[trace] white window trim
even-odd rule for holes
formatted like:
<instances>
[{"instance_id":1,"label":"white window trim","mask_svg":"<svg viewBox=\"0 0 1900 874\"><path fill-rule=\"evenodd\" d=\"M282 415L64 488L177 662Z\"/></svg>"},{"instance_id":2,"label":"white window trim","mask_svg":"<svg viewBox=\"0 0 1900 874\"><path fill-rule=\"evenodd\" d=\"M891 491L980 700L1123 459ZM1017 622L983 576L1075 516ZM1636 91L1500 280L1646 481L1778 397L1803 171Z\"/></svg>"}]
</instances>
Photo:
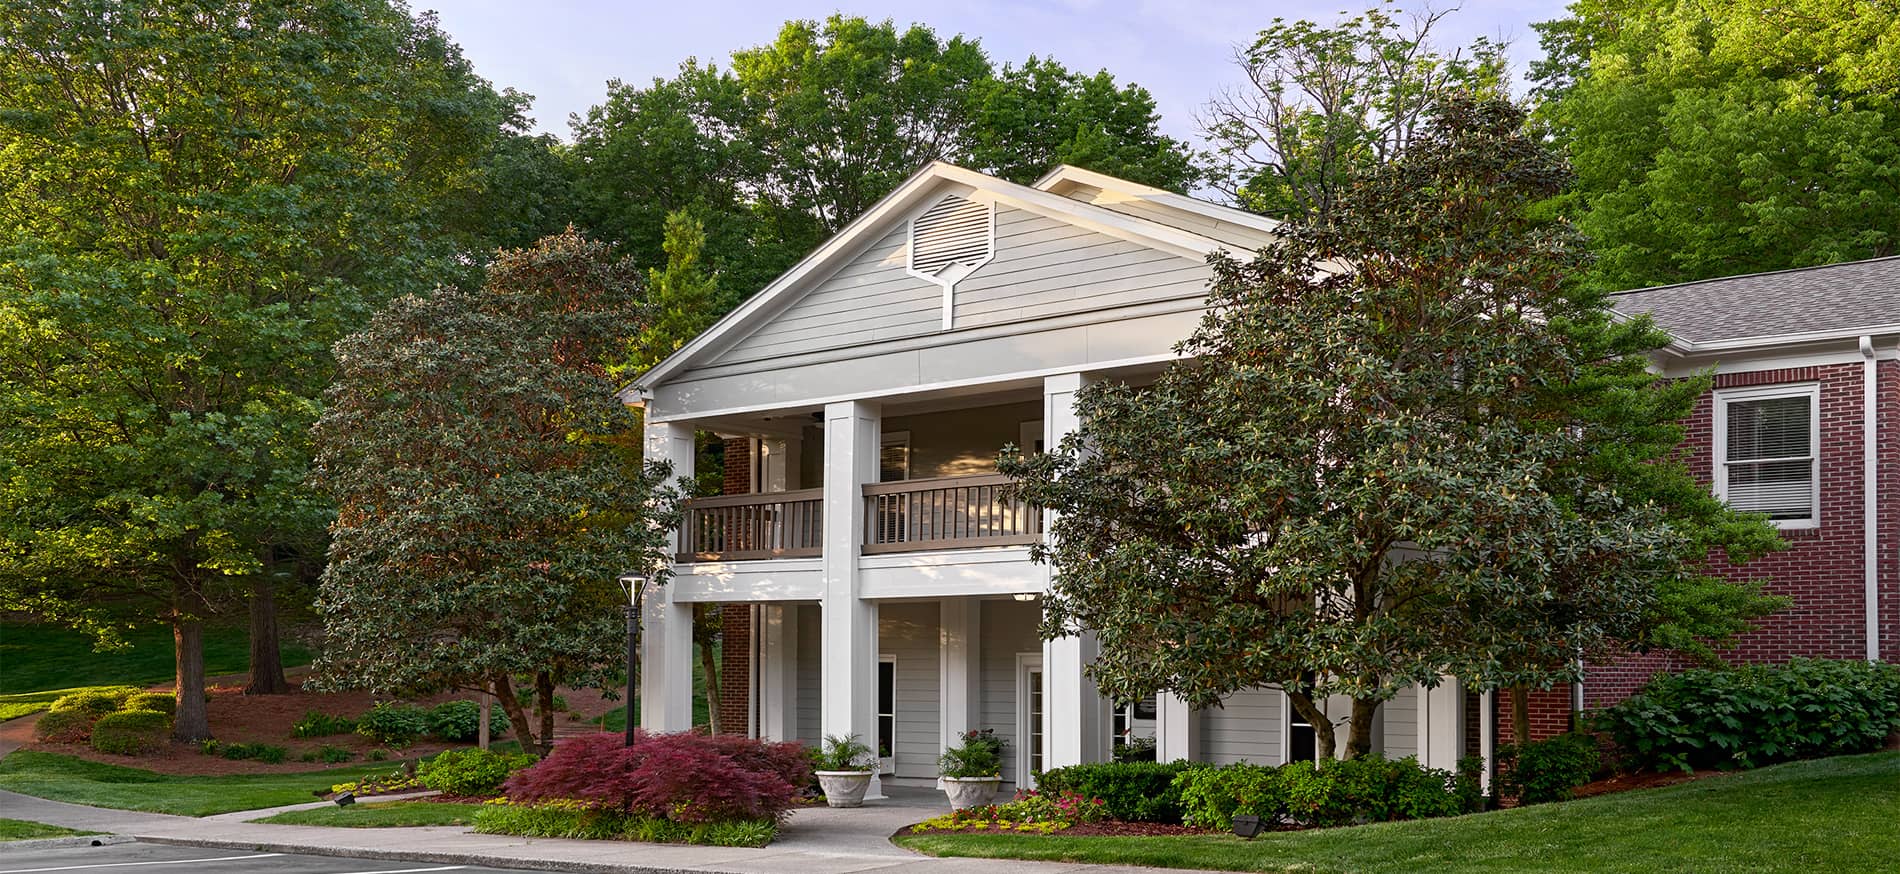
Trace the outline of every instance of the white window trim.
<instances>
[{"instance_id":1,"label":"white window trim","mask_svg":"<svg viewBox=\"0 0 1900 874\"><path fill-rule=\"evenodd\" d=\"M896 656L882 653L879 658L880 673L884 664L892 665L892 691L890 716L892 725L890 750L891 756L879 756L879 773L884 774L893 774L898 743L898 722L897 681ZM880 723L885 714L880 712L875 715ZM878 738L873 738L874 745Z\"/></svg>"},{"instance_id":2,"label":"white window trim","mask_svg":"<svg viewBox=\"0 0 1900 874\"><path fill-rule=\"evenodd\" d=\"M1785 530L1817 529L1820 525L1821 440L1820 435L1820 388L1818 382L1791 385L1757 386L1719 389L1714 392L1711 450L1712 476L1714 493L1718 499L1728 502L1728 461L1727 456L1728 408L1731 403L1791 397L1807 397L1810 401L1810 427L1811 515L1804 519L1770 520L1777 528Z\"/></svg>"},{"instance_id":3,"label":"white window trim","mask_svg":"<svg viewBox=\"0 0 1900 874\"><path fill-rule=\"evenodd\" d=\"M1043 657L1041 653L1019 653L1016 658L1016 742L1015 769L1016 783L1019 788L1034 788L1030 740L1032 729L1030 702L1031 685L1030 676L1032 672L1039 673L1043 672ZM1046 760L1048 739L1045 735L1043 754ZM1046 698L1043 705L1047 708Z\"/></svg>"}]
</instances>

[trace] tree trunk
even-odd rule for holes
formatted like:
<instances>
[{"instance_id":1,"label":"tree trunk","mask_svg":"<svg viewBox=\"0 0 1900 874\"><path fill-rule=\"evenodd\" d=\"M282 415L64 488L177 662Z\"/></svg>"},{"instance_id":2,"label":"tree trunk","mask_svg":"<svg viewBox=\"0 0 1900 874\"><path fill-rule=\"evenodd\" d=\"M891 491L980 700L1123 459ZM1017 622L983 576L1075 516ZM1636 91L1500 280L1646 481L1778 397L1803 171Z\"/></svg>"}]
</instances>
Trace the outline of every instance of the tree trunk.
<instances>
[{"instance_id":1,"label":"tree trunk","mask_svg":"<svg viewBox=\"0 0 1900 874\"><path fill-rule=\"evenodd\" d=\"M174 635L175 670L175 711L173 737L178 741L197 742L210 738L205 690L205 677L202 621L175 608L171 622Z\"/></svg>"},{"instance_id":2,"label":"tree trunk","mask_svg":"<svg viewBox=\"0 0 1900 874\"><path fill-rule=\"evenodd\" d=\"M696 635L705 683L705 696L708 707L708 722L709 732L714 735L720 734L722 729L720 706L721 691L719 665L715 647L720 631L707 627L705 631ZM712 625L712 620L717 619L719 605L695 604L695 624L704 627Z\"/></svg>"},{"instance_id":3,"label":"tree trunk","mask_svg":"<svg viewBox=\"0 0 1900 874\"><path fill-rule=\"evenodd\" d=\"M533 750L533 735L528 715L523 704L516 695L513 686L513 678L505 673L492 674L489 681L519 743L524 752Z\"/></svg>"},{"instance_id":4,"label":"tree trunk","mask_svg":"<svg viewBox=\"0 0 1900 874\"><path fill-rule=\"evenodd\" d=\"M259 575L253 585L250 601L250 627L249 636L251 677L244 691L248 695L271 695L286 694L290 691L282 663L275 597L275 586L267 575Z\"/></svg>"},{"instance_id":5,"label":"tree trunk","mask_svg":"<svg viewBox=\"0 0 1900 874\"><path fill-rule=\"evenodd\" d=\"M1510 687L1510 699L1512 711L1513 742L1519 745L1530 742L1529 689L1525 684Z\"/></svg>"},{"instance_id":6,"label":"tree trunk","mask_svg":"<svg viewBox=\"0 0 1900 874\"><path fill-rule=\"evenodd\" d=\"M540 735L536 742L536 752L544 757L552 751L555 722L554 707L554 695L555 685L549 673L542 671L535 675L536 692L540 723ZM524 740L524 749L528 748Z\"/></svg>"},{"instance_id":7,"label":"tree trunk","mask_svg":"<svg viewBox=\"0 0 1900 874\"><path fill-rule=\"evenodd\" d=\"M1291 706L1314 728L1317 759L1327 761L1335 758L1336 740L1334 728L1331 722L1307 692L1288 689L1286 693Z\"/></svg>"},{"instance_id":8,"label":"tree trunk","mask_svg":"<svg viewBox=\"0 0 1900 874\"><path fill-rule=\"evenodd\" d=\"M1357 758L1372 753L1374 723L1380 702L1376 699L1355 698L1353 702L1347 749L1347 758Z\"/></svg>"}]
</instances>

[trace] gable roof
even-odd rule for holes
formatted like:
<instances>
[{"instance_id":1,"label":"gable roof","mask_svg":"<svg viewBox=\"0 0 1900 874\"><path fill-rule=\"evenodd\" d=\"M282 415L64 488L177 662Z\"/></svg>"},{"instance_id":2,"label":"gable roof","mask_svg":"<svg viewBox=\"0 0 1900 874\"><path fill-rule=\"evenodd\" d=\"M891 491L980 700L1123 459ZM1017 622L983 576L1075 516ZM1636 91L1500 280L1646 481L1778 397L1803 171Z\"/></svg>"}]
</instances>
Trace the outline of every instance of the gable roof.
<instances>
[{"instance_id":1,"label":"gable roof","mask_svg":"<svg viewBox=\"0 0 1900 874\"><path fill-rule=\"evenodd\" d=\"M620 393L622 401L635 402L647 390L738 341L817 284L896 224L907 213L949 188L1065 221L1082 228L1139 243L1185 257L1202 259L1216 251L1235 249L1233 244L1186 227L1113 210L1030 186L1023 186L937 160L924 167L782 275L679 350L644 373ZM1109 177L1101 177L1119 187L1146 188Z\"/></svg>"},{"instance_id":2,"label":"gable roof","mask_svg":"<svg viewBox=\"0 0 1900 874\"><path fill-rule=\"evenodd\" d=\"M1226 225L1266 235L1272 235L1282 222L1251 212L1190 197L1166 190L1133 182L1083 168L1065 164L1054 168L1032 184L1034 188L1061 194L1085 186L1111 192L1122 197L1201 218L1215 226Z\"/></svg>"},{"instance_id":3,"label":"gable roof","mask_svg":"<svg viewBox=\"0 0 1900 874\"><path fill-rule=\"evenodd\" d=\"M1729 277L1620 292L1612 297L1614 311L1627 316L1647 314L1674 338L1671 347L1684 352L1782 342L1823 339L1900 330L1900 256Z\"/></svg>"}]
</instances>

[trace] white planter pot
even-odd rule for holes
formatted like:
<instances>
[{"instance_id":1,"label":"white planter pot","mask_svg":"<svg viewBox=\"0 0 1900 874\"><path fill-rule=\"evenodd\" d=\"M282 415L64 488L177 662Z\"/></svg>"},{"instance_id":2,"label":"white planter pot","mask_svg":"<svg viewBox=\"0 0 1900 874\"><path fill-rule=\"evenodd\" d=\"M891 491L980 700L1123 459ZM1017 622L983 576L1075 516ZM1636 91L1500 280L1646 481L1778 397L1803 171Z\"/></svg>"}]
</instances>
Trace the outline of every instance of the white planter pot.
<instances>
[{"instance_id":1,"label":"white planter pot","mask_svg":"<svg viewBox=\"0 0 1900 874\"><path fill-rule=\"evenodd\" d=\"M828 806L835 808L856 808L861 806L873 775L868 771L816 771L815 774L825 795Z\"/></svg>"},{"instance_id":2,"label":"white planter pot","mask_svg":"<svg viewBox=\"0 0 1900 874\"><path fill-rule=\"evenodd\" d=\"M969 778L941 777L944 789L953 809L963 809L990 804L999 789L1001 781L1000 776Z\"/></svg>"}]
</instances>

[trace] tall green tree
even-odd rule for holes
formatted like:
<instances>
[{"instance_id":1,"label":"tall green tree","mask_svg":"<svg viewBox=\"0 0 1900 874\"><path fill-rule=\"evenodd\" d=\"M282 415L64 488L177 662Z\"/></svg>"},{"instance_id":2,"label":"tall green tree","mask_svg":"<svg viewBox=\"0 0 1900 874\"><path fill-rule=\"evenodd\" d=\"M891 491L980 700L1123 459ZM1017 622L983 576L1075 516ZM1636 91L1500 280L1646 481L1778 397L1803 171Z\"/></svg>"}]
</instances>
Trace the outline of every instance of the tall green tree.
<instances>
[{"instance_id":1,"label":"tall green tree","mask_svg":"<svg viewBox=\"0 0 1900 874\"><path fill-rule=\"evenodd\" d=\"M977 86L973 94L973 119L967 137L966 158L973 167L1021 184L1031 183L1058 164L1072 164L1148 185L1180 191L1200 178L1188 146L1159 132L1159 118L1152 95L1138 84L1120 84L1105 69L1089 76L1074 72L1054 60L1031 57L1020 66L1009 65Z\"/></svg>"},{"instance_id":2,"label":"tall green tree","mask_svg":"<svg viewBox=\"0 0 1900 874\"><path fill-rule=\"evenodd\" d=\"M452 229L472 217L450 208L476 187L482 158L508 113L432 20L381 0L309 0L293 3L70 0L10 6L0 18L0 511L0 607L91 630L108 646L128 624L169 622L175 634L179 739L205 737L202 622L319 554L329 507L305 485L309 431L330 372L329 347L382 301L451 274L459 260Z\"/></svg>"},{"instance_id":3,"label":"tall green tree","mask_svg":"<svg viewBox=\"0 0 1900 874\"><path fill-rule=\"evenodd\" d=\"M1187 357L1146 387L1100 382L1078 395L1083 428L1048 455L1004 460L1028 501L1060 511L1039 556L1057 567L1041 630L1045 636L1095 632L1105 652L1089 670L1105 693L1120 701L1168 690L1201 707L1249 685L1278 686L1316 731L1322 755L1333 755L1337 738L1320 702L1336 694L1353 700L1346 753L1369 752L1377 707L1407 686L1453 675L1488 686L1543 686L1574 677L1577 662L1647 644L1666 611L1659 606L1679 578L1712 583L1695 568L1709 539L1685 536L1678 516L1765 533L1763 521L1734 516L1698 490L1687 512L1664 501L1694 482L1666 459L1683 395L1644 376L1642 356L1661 340L1648 326L1615 334L1601 295L1573 281L1585 258L1575 231L1537 207L1567 184L1564 165L1524 131L1524 112L1503 101L1445 100L1395 161L1352 174L1338 207L1324 224L1292 224L1250 264L1218 258L1206 319L1180 348ZM1666 473L1630 477L1648 463Z\"/></svg>"},{"instance_id":4,"label":"tall green tree","mask_svg":"<svg viewBox=\"0 0 1900 874\"><path fill-rule=\"evenodd\" d=\"M429 295L399 297L337 346L338 376L316 430L319 483L340 507L319 602L329 643L317 666L326 686L424 694L450 688L492 688L523 744L544 752L553 744L555 687L605 684L616 674L624 635L616 580L629 569L662 566L667 534L677 521L667 467L638 459L638 418L615 398L627 334L648 322L641 272L628 260L571 232L498 256L480 289L443 286ZM515 691L515 677L531 677L538 727Z\"/></svg>"},{"instance_id":5,"label":"tall green tree","mask_svg":"<svg viewBox=\"0 0 1900 874\"><path fill-rule=\"evenodd\" d=\"M1619 289L1891 255L1900 247L1900 65L1893 48L1893 34L1900 31L1900 9L1850 0L1665 0L1584 0L1570 5L1568 17L1539 25L1548 59L1533 70L1541 99L1539 122L1567 149L1577 172L1576 190L1566 206L1600 255L1591 280L1603 288Z\"/></svg>"},{"instance_id":6,"label":"tall green tree","mask_svg":"<svg viewBox=\"0 0 1900 874\"><path fill-rule=\"evenodd\" d=\"M1433 32L1452 10L1420 13L1403 22L1388 12L1393 0L1331 25L1276 18L1250 45L1235 54L1246 81L1213 97L1201 115L1202 132L1212 147L1211 181L1244 209L1291 221L1324 221L1339 204L1345 185L1359 172L1390 161L1411 144L1440 103L1452 94L1504 95L1506 63L1502 45L1480 38L1467 47L1446 48Z\"/></svg>"}]
</instances>

